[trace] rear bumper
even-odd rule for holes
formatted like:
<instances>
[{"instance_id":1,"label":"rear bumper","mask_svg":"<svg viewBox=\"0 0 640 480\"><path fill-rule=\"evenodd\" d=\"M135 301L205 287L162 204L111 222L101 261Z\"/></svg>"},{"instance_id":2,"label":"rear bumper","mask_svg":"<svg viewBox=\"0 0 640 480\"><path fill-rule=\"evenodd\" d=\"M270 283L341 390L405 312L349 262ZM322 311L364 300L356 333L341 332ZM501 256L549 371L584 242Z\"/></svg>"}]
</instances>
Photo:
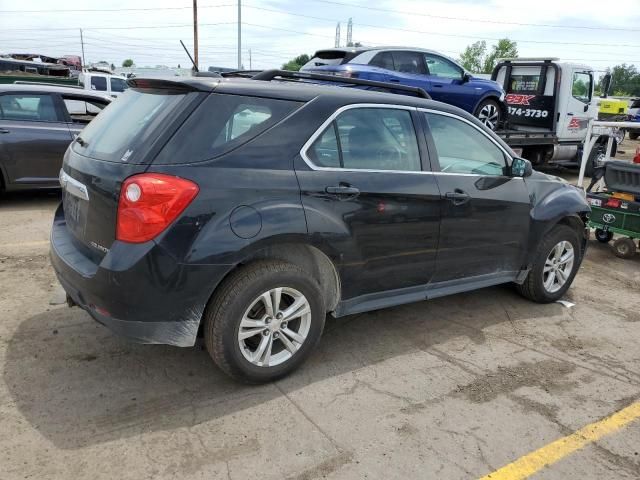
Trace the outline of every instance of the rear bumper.
<instances>
[{"instance_id":1,"label":"rear bumper","mask_svg":"<svg viewBox=\"0 0 640 480\"><path fill-rule=\"evenodd\" d=\"M192 265L179 263L161 247L153 242L138 245L126 244L116 241L104 258L97 263L85 255L68 229L67 229L61 205L56 212L52 228L50 243L50 256L52 265L59 281L73 302L85 310L97 321L116 333L138 342L186 346L194 345L205 306L213 290L231 267L227 265Z\"/></svg>"}]
</instances>

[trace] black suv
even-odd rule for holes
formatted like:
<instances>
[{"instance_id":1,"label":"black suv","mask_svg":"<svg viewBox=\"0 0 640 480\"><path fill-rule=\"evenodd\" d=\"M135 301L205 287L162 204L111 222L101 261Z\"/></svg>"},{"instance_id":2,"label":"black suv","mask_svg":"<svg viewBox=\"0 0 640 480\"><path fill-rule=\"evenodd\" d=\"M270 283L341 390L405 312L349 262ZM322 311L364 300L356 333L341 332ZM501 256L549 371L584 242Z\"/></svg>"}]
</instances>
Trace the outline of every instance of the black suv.
<instances>
[{"instance_id":1,"label":"black suv","mask_svg":"<svg viewBox=\"0 0 640 480\"><path fill-rule=\"evenodd\" d=\"M62 172L63 202L56 212L51 235L51 257L57 276L73 302L111 330L141 342L193 346L200 329L212 358L229 375L252 383L272 380L289 373L306 359L321 336L327 311L338 317L514 281L523 295L539 303L558 300L570 286L586 250L585 219L589 209L582 191L556 178L538 173L475 118L454 106L414 97L297 82L238 79L195 78L182 81L131 79L130 88L88 126L66 152Z\"/></svg>"}]
</instances>

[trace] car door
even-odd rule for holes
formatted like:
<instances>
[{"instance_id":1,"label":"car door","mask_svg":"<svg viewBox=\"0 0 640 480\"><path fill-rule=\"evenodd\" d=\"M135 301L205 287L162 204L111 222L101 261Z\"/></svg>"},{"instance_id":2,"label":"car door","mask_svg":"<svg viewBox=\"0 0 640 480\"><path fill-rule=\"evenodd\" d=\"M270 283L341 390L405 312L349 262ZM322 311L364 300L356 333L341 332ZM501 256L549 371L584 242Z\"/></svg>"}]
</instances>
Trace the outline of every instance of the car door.
<instances>
[{"instance_id":1,"label":"car door","mask_svg":"<svg viewBox=\"0 0 640 480\"><path fill-rule=\"evenodd\" d=\"M422 112L426 125L428 144L441 196L441 221L439 245L433 282L443 282L487 275L516 275L523 267L530 224L530 203L529 194L523 179L510 176L509 165L510 159L506 151L485 132L472 122L452 114L429 110Z\"/></svg>"},{"instance_id":2,"label":"car door","mask_svg":"<svg viewBox=\"0 0 640 480\"><path fill-rule=\"evenodd\" d=\"M470 112L478 99L478 91L463 82L464 74L463 69L444 57L430 53L425 53L424 57L428 78L431 85L431 95L433 99L458 106Z\"/></svg>"},{"instance_id":3,"label":"car door","mask_svg":"<svg viewBox=\"0 0 640 480\"><path fill-rule=\"evenodd\" d=\"M434 272L440 217L440 196L434 176L430 174L424 137L416 135L417 112L413 108L384 105L350 106L341 109L331 116L308 142L295 162L309 231L326 252L336 252L334 258L340 273L343 300L366 294L427 284Z\"/></svg>"},{"instance_id":4,"label":"car door","mask_svg":"<svg viewBox=\"0 0 640 480\"><path fill-rule=\"evenodd\" d=\"M387 81L394 83L422 88L428 93L431 93L431 86L427 75L427 71L421 53L412 51L399 50L397 51L388 51L378 53L372 60L375 66L382 65L392 66L393 68L389 72ZM391 63L389 60L389 53L391 56Z\"/></svg>"},{"instance_id":5,"label":"car door","mask_svg":"<svg viewBox=\"0 0 640 480\"><path fill-rule=\"evenodd\" d=\"M558 127L559 137L563 140L580 140L585 137L589 119L597 116L597 112L590 112L591 108L596 109L595 105L592 107L593 77L592 73L581 68L574 68L567 72L569 78L562 80L571 82L570 94L566 95L566 106L563 113L561 109L561 113ZM562 89L562 91L567 91L567 89Z\"/></svg>"},{"instance_id":6,"label":"car door","mask_svg":"<svg viewBox=\"0 0 640 480\"><path fill-rule=\"evenodd\" d=\"M59 100L55 95L27 92L0 93L0 147L1 162L9 187L32 186L56 186L64 152L72 140Z\"/></svg>"}]
</instances>

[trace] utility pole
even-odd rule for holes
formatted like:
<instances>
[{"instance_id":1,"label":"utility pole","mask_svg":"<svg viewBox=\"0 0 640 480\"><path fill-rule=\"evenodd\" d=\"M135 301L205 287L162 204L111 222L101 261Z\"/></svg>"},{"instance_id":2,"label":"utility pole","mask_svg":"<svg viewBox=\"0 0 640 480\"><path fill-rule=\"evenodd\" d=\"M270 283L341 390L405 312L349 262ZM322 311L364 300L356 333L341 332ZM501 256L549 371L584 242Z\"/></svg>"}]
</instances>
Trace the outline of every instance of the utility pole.
<instances>
[{"instance_id":1,"label":"utility pole","mask_svg":"<svg viewBox=\"0 0 640 480\"><path fill-rule=\"evenodd\" d=\"M340 46L340 22L338 22L336 27L335 40L335 48L339 48Z\"/></svg>"},{"instance_id":2,"label":"utility pole","mask_svg":"<svg viewBox=\"0 0 640 480\"><path fill-rule=\"evenodd\" d=\"M197 11L197 0L193 0L193 17L194 39L194 64L197 70L199 69L198 58L198 34Z\"/></svg>"},{"instance_id":3,"label":"utility pole","mask_svg":"<svg viewBox=\"0 0 640 480\"><path fill-rule=\"evenodd\" d=\"M237 69L242 71L242 65L241 42L241 0L238 0L237 5L238 9L237 18L237 57L238 55L237 62Z\"/></svg>"},{"instance_id":4,"label":"utility pole","mask_svg":"<svg viewBox=\"0 0 640 480\"><path fill-rule=\"evenodd\" d=\"M83 33L81 28L80 30L81 47L82 51L82 61L81 70L83 69L86 64L85 61L84 45L83 38Z\"/></svg>"}]
</instances>

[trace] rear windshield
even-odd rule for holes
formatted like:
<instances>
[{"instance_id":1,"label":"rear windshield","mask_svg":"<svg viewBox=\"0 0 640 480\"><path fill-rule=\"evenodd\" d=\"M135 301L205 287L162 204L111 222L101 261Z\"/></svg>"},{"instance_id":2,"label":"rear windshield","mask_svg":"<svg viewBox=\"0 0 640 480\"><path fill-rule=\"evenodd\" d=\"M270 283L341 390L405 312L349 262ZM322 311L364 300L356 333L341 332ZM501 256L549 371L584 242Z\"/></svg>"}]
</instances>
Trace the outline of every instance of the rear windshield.
<instances>
[{"instance_id":1,"label":"rear windshield","mask_svg":"<svg viewBox=\"0 0 640 480\"><path fill-rule=\"evenodd\" d=\"M175 93L165 90L144 90L128 89L98 115L80 134L77 141L73 143L73 148L77 153L96 159L134 163L140 160L152 141L158 137L160 132L170 120L177 107L185 98L185 93Z\"/></svg>"},{"instance_id":2,"label":"rear windshield","mask_svg":"<svg viewBox=\"0 0 640 480\"><path fill-rule=\"evenodd\" d=\"M313 58L302 67L315 67L327 65L338 65L346 63L356 56L357 53L347 51L333 50L329 50L325 51L320 51L316 52Z\"/></svg>"},{"instance_id":3,"label":"rear windshield","mask_svg":"<svg viewBox=\"0 0 640 480\"><path fill-rule=\"evenodd\" d=\"M163 149L154 162L162 164L193 163L217 157L254 138L284 118L302 104L300 102L234 95L212 93L196 110L180 128Z\"/></svg>"}]
</instances>

